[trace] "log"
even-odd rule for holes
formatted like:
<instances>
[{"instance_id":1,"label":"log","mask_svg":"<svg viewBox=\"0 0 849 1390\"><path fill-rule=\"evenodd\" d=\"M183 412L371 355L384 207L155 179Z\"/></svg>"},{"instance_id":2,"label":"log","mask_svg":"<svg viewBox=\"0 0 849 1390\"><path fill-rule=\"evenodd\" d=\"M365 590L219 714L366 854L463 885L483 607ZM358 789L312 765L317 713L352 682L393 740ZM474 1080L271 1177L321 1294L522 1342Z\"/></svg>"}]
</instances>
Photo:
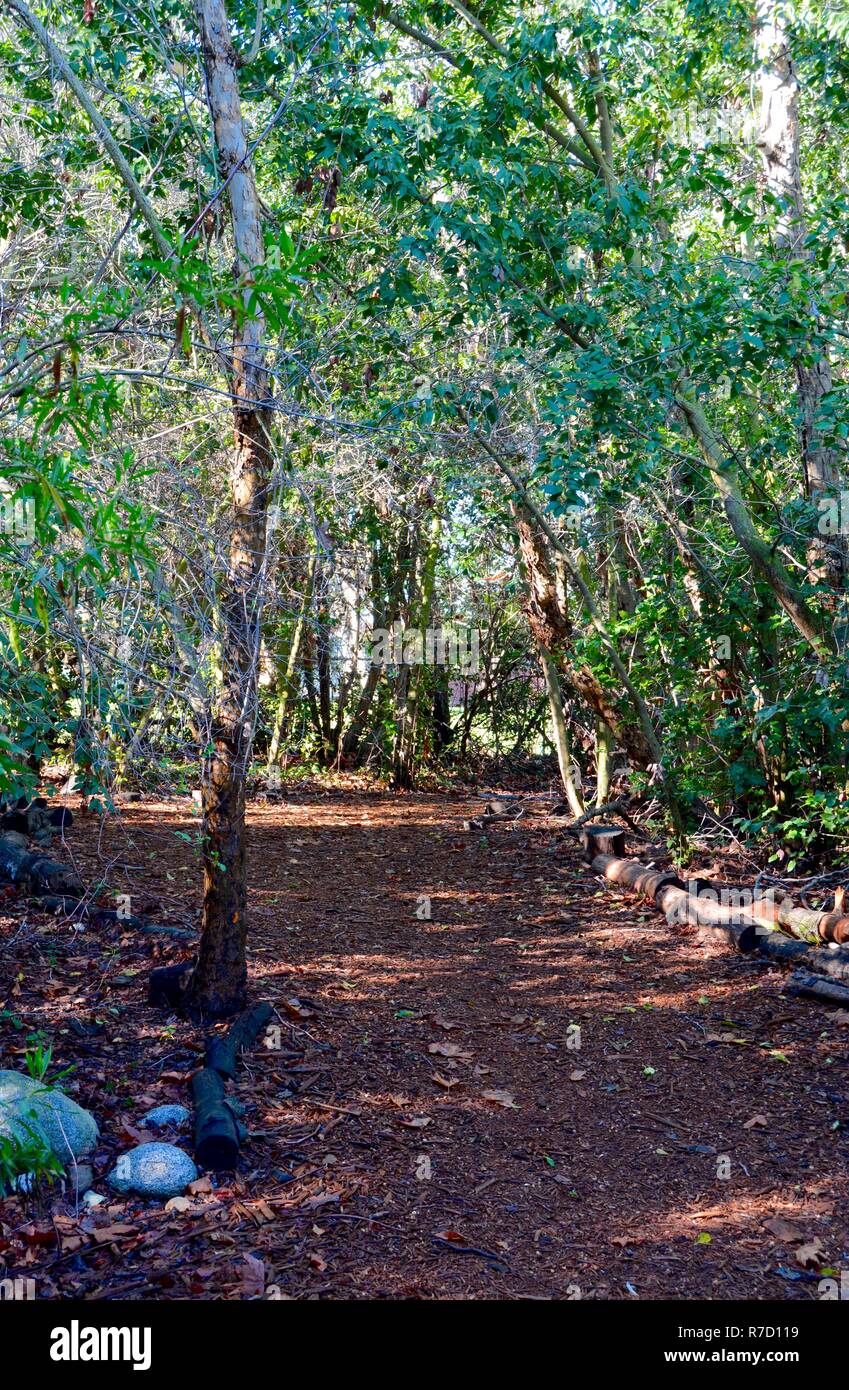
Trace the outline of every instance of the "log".
<instances>
[{"instance_id":1,"label":"log","mask_svg":"<svg viewBox=\"0 0 849 1390\"><path fill-rule=\"evenodd\" d=\"M849 981L849 949L842 947L830 947L826 949L813 947L806 942L785 938L782 933L760 931L759 936L759 949L762 954L781 963L789 963L818 974L838 980Z\"/></svg>"},{"instance_id":2,"label":"log","mask_svg":"<svg viewBox=\"0 0 849 1390\"><path fill-rule=\"evenodd\" d=\"M0 835L0 877L35 892L46 892L56 894L67 894L79 897L83 891L83 884L74 870L42 854L28 852Z\"/></svg>"},{"instance_id":3,"label":"log","mask_svg":"<svg viewBox=\"0 0 849 1390\"><path fill-rule=\"evenodd\" d=\"M839 944L849 943L849 917L839 913L820 913L807 909L788 906L787 901L779 905L776 921L779 925L788 927L794 935L798 935L806 939L809 932L814 934L818 939Z\"/></svg>"},{"instance_id":4,"label":"log","mask_svg":"<svg viewBox=\"0 0 849 1390\"><path fill-rule=\"evenodd\" d=\"M682 881L673 873L649 869L635 860L629 860L599 852L593 859L592 867L609 881L624 886L639 896L650 899L660 906L659 895L668 887L683 889Z\"/></svg>"},{"instance_id":5,"label":"log","mask_svg":"<svg viewBox=\"0 0 849 1390\"><path fill-rule=\"evenodd\" d=\"M157 1006L167 1006L178 1010L182 1008L186 991L188 987L195 962L192 960L155 969L150 973L148 988L148 1003Z\"/></svg>"},{"instance_id":6,"label":"log","mask_svg":"<svg viewBox=\"0 0 849 1390\"><path fill-rule=\"evenodd\" d=\"M621 884L646 897L654 896L655 904L665 910L671 909L676 901L675 890L681 887L682 897L699 906L681 907L682 919L694 924L730 922L773 930L782 927L812 944L822 940L837 943L849 942L849 918L836 913L817 912L793 907L791 899L777 901L769 895L755 898L750 902L727 904L713 901L713 895L725 887L709 880L694 880L699 891L687 894L685 885L673 875L666 876L670 889L661 882L662 876L647 869L637 862L599 852L592 861L593 867L609 881ZM742 890L730 885L728 891L739 895Z\"/></svg>"},{"instance_id":7,"label":"log","mask_svg":"<svg viewBox=\"0 0 849 1390\"><path fill-rule=\"evenodd\" d=\"M768 932L762 929L759 933L759 952L779 963L788 963L792 964L802 962L807 964L810 956L822 953L811 950L808 943L788 938L779 932Z\"/></svg>"},{"instance_id":8,"label":"log","mask_svg":"<svg viewBox=\"0 0 849 1390\"><path fill-rule=\"evenodd\" d=\"M742 953L747 954L758 950L758 939L757 928L750 924L742 925L731 923L700 923L697 936L701 944L717 941L732 945Z\"/></svg>"},{"instance_id":9,"label":"log","mask_svg":"<svg viewBox=\"0 0 849 1390\"><path fill-rule=\"evenodd\" d=\"M117 924L145 933L166 935L177 940L193 941L195 935L182 929L150 922L137 916L98 906L90 906L79 900L65 896L47 895L36 900L45 911L62 915L77 920L91 921L98 925Z\"/></svg>"},{"instance_id":10,"label":"log","mask_svg":"<svg viewBox=\"0 0 849 1390\"><path fill-rule=\"evenodd\" d=\"M209 1039L206 1048L206 1066L215 1070L223 1076L231 1079L235 1078L238 1059L240 1052L252 1046L272 1017L272 1009L268 1003L260 1002L243 1012L224 1037L216 1036Z\"/></svg>"},{"instance_id":11,"label":"log","mask_svg":"<svg viewBox=\"0 0 849 1390\"><path fill-rule=\"evenodd\" d=\"M192 1078L192 1089L195 1112L195 1151L198 1162L205 1168L217 1171L233 1169L238 1161L240 1136L237 1120L226 1100L223 1079L217 1070L205 1066Z\"/></svg>"},{"instance_id":12,"label":"log","mask_svg":"<svg viewBox=\"0 0 849 1390\"><path fill-rule=\"evenodd\" d=\"M223 1037L213 1037L207 1042L205 1067L194 1076L192 1084L195 1109L195 1148L198 1161L203 1167L218 1171L234 1168L238 1159L240 1142L247 1137L244 1127L235 1115L233 1103L225 1097L224 1078L234 1078L240 1052L253 1044L272 1016L270 1004L260 1002L243 1012Z\"/></svg>"},{"instance_id":13,"label":"log","mask_svg":"<svg viewBox=\"0 0 849 1390\"><path fill-rule=\"evenodd\" d=\"M600 853L592 861L593 868L611 882L622 886L639 896L652 899L659 910L665 912L669 920L686 922L698 927L700 941L723 940L744 952L758 951L769 958L805 966L816 975L849 981L849 951L833 945L828 949L818 949L816 943L821 940L832 940L828 933L834 930L834 919L849 926L849 920L834 913L817 913L787 906L788 899L778 902L768 896L730 905L716 901L716 894L724 888L740 896L740 889L734 885L722 885L710 880L688 880L689 891L674 874L651 871L638 862ZM789 938L778 929L779 922L806 926L808 939L801 940Z\"/></svg>"},{"instance_id":14,"label":"log","mask_svg":"<svg viewBox=\"0 0 849 1390\"><path fill-rule=\"evenodd\" d=\"M792 975L785 991L792 995L813 998L822 1002L834 1004L849 1008L849 986L798 970Z\"/></svg>"},{"instance_id":15,"label":"log","mask_svg":"<svg viewBox=\"0 0 849 1390\"><path fill-rule=\"evenodd\" d=\"M589 862L592 862L596 855L601 854L623 857L625 853L625 832L623 828L616 826L596 826L584 825L579 832L579 838Z\"/></svg>"}]
</instances>

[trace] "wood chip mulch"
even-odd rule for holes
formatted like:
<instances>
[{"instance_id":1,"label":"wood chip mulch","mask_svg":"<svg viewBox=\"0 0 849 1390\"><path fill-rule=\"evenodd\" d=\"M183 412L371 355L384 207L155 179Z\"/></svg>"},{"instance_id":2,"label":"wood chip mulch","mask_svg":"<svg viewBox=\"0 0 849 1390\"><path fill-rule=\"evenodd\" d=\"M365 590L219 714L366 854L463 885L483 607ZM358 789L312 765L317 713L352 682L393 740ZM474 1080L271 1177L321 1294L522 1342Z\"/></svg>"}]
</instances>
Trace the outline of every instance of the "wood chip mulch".
<instances>
[{"instance_id":1,"label":"wood chip mulch","mask_svg":"<svg viewBox=\"0 0 849 1390\"><path fill-rule=\"evenodd\" d=\"M203 1056L203 1031L145 1003L148 970L185 957L183 944L112 925L82 929L45 914L8 890L0 900L0 1066L24 1070L28 1038L39 1033L54 1046L51 1074L72 1066L62 1087L97 1117L102 1141L94 1157L94 1190L108 1199L91 1209L61 1191L0 1201L0 1278L31 1277L45 1298L610 1299L818 1299L820 1279L849 1266L849 1084L846 1073L847 1013L783 996L786 975L762 962L696 943L694 933L603 886L552 817L540 816L463 831L482 804L467 797L312 790L251 804L251 997L267 999L277 1011L269 1036L244 1058L235 1087L250 1133L237 1174L206 1176L170 1206L111 1195L104 1178L120 1153L152 1137L138 1122L154 1104L189 1103L189 1078ZM117 817L79 816L62 849L109 905L125 893L135 914L195 930L200 900L197 809L187 797L126 803ZM191 1132L175 1138L191 1152Z\"/></svg>"}]
</instances>

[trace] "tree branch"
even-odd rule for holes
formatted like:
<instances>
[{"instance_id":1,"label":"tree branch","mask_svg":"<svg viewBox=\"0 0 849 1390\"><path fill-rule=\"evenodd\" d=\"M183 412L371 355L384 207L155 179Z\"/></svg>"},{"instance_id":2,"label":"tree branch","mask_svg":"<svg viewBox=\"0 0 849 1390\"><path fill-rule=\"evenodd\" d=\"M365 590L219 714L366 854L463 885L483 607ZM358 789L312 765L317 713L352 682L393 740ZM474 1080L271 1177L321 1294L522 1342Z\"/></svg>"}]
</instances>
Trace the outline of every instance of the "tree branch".
<instances>
[{"instance_id":1,"label":"tree branch","mask_svg":"<svg viewBox=\"0 0 849 1390\"><path fill-rule=\"evenodd\" d=\"M3 0L7 7L15 13L31 32L80 103L136 206L151 232L158 251L162 256L170 259L175 253L163 232L158 218L106 122L97 109L77 75L44 27L21 0Z\"/></svg>"}]
</instances>

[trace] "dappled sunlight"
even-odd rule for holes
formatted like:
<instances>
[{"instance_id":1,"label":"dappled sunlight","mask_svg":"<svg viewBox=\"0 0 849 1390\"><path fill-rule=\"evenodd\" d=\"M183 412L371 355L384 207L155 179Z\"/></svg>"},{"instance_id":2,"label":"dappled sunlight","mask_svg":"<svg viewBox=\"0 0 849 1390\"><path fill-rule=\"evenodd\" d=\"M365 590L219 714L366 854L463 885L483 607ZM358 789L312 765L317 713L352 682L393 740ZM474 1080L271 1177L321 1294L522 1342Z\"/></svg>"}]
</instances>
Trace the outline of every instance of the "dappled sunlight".
<instances>
[{"instance_id":1,"label":"dappled sunlight","mask_svg":"<svg viewBox=\"0 0 849 1390\"><path fill-rule=\"evenodd\" d=\"M414 1261L425 1261L448 1289L460 1274L434 1244L434 1234L453 1229L483 1254L474 1278L490 1293L509 1267L555 1298L575 1282L594 1297L663 1297L798 1296L809 1284L791 1279L797 1249L814 1239L835 1265L848 1258L847 1169L840 1081L834 1064L845 1046L837 1018L781 996L782 972L711 946L604 888L546 822L509 840L524 869L504 878L504 845L457 829L469 807L424 796L411 803L341 793L250 809L252 855L258 868L248 895L250 991L272 1005L275 1035L245 1056L235 1089L249 1127L252 1180L250 1199L219 1183L191 1203L217 1223L228 1202L238 1200L275 1243L310 1220L322 1231L322 1250L342 1259L342 1232L358 1231L359 1279L374 1265L391 1284ZM84 828L75 850L83 863L108 859L158 905L160 919L195 926L199 876L194 815L183 800L127 806L122 821ZM128 1078L144 1069L146 1053L179 1059L159 1066L175 1099L197 1059L182 1021L154 1021L142 1003L143 972L123 959L120 932L109 950L99 935L48 919L47 934L64 942L76 964L65 982L29 1009L29 1019L69 1039L92 970L133 1014L137 1054L125 1063ZM112 1020L109 1045L119 1047L130 1029Z\"/></svg>"}]
</instances>

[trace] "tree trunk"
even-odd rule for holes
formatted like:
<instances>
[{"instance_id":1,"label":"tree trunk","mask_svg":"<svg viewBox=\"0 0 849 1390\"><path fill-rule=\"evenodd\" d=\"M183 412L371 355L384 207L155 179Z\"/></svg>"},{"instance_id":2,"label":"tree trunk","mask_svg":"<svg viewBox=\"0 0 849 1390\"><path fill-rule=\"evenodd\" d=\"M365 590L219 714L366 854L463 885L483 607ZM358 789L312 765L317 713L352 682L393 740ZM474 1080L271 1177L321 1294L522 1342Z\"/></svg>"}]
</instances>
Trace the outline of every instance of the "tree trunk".
<instances>
[{"instance_id":1,"label":"tree trunk","mask_svg":"<svg viewBox=\"0 0 849 1390\"><path fill-rule=\"evenodd\" d=\"M314 551L308 558L305 590L302 603L289 646L284 669L281 676L281 687L277 703L267 762L269 770L275 766L279 758L281 744L285 739L291 719L291 708L295 694L295 676L308 614L311 603L317 555Z\"/></svg>"},{"instance_id":2,"label":"tree trunk","mask_svg":"<svg viewBox=\"0 0 849 1390\"><path fill-rule=\"evenodd\" d=\"M806 245L807 231L801 173L799 117L799 84L785 26L784 7L776 0L761 0L758 11L758 53L761 63L761 106L759 144L768 186L780 205L776 242L790 260L810 260L810 252ZM804 471L805 493L814 504L823 499L837 499L841 490L836 451L824 444L819 435L818 418L823 397L832 390L831 366L826 354L813 351L797 358L795 365L799 411L799 435ZM846 545L843 536L817 536L811 542L808 557L811 582L822 581L834 589L844 586L847 567ZM809 306L816 322L816 305Z\"/></svg>"},{"instance_id":3,"label":"tree trunk","mask_svg":"<svg viewBox=\"0 0 849 1390\"><path fill-rule=\"evenodd\" d=\"M566 596L551 569L542 538L528 511L516 507L515 511L521 556L526 576L528 596L524 607L536 646L549 652L562 678L609 728L618 744L626 750L631 761L644 769L654 761L652 751L639 724L629 721L620 711L621 696L610 696L587 665L577 666L569 658L571 627L566 606Z\"/></svg>"},{"instance_id":4,"label":"tree trunk","mask_svg":"<svg viewBox=\"0 0 849 1390\"><path fill-rule=\"evenodd\" d=\"M596 805L601 806L606 802L609 793L611 774L611 765L613 749L613 739L610 729L601 719L596 719Z\"/></svg>"},{"instance_id":5,"label":"tree trunk","mask_svg":"<svg viewBox=\"0 0 849 1390\"><path fill-rule=\"evenodd\" d=\"M584 809L573 775L570 742L564 716L561 690L555 663L549 652L540 647L539 657L545 679L557 758L562 782L570 808L575 816L580 816Z\"/></svg>"},{"instance_id":6,"label":"tree trunk","mask_svg":"<svg viewBox=\"0 0 849 1390\"><path fill-rule=\"evenodd\" d=\"M425 679L424 657L418 666L409 668L403 704L399 712L394 754L394 781L397 788L411 788L415 780L416 749L421 695ZM420 558L420 573L415 576L417 590L411 603L412 626L423 632L430 624L442 518L436 513L432 519L426 548Z\"/></svg>"},{"instance_id":7,"label":"tree trunk","mask_svg":"<svg viewBox=\"0 0 849 1390\"><path fill-rule=\"evenodd\" d=\"M242 306L234 325L232 392L234 443L232 462L232 515L229 566L223 603L222 684L213 711L210 752L203 773L204 897L199 956L186 1001L193 1012L213 1017L225 1016L243 1008L246 988L246 867L245 812L246 782L256 717L258 665L270 451L268 378L263 359L263 320L258 310L249 308L252 271L263 261L263 239L258 201L241 112L237 75L238 61L230 36L223 0L195 0L220 172L226 180L237 260L237 284L242 293Z\"/></svg>"}]
</instances>

